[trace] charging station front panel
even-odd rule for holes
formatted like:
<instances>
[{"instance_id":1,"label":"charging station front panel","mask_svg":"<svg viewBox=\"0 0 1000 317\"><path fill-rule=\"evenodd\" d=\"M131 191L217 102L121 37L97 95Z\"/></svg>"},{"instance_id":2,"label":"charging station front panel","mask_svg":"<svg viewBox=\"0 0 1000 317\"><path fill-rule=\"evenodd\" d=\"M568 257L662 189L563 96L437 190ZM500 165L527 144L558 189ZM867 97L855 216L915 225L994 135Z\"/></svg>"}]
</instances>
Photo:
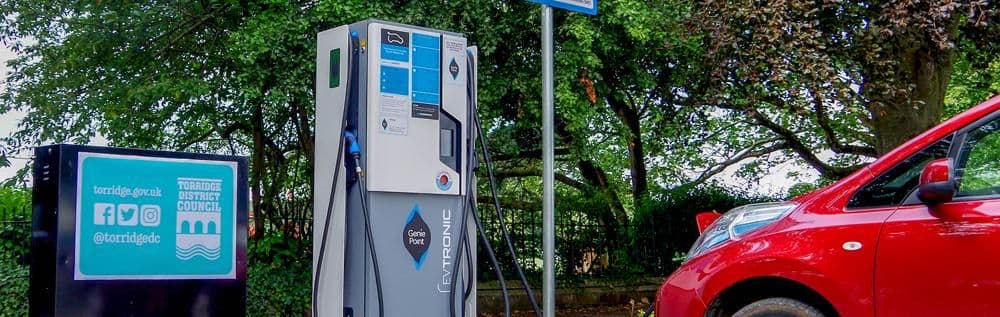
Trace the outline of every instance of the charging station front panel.
<instances>
[{"instance_id":1,"label":"charging station front panel","mask_svg":"<svg viewBox=\"0 0 1000 317\"><path fill-rule=\"evenodd\" d=\"M34 316L109 316L246 315L247 170L245 158L237 157L68 145L37 147L34 161L33 220L30 314Z\"/></svg>"}]
</instances>

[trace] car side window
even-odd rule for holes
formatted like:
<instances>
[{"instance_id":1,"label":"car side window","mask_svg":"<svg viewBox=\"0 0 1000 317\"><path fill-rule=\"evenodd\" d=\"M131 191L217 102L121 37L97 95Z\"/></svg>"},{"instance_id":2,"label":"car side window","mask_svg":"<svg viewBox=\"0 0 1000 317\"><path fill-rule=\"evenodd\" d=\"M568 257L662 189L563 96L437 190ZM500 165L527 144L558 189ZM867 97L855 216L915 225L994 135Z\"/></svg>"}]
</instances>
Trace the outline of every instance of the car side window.
<instances>
[{"instance_id":1,"label":"car side window","mask_svg":"<svg viewBox=\"0 0 1000 317\"><path fill-rule=\"evenodd\" d=\"M956 166L956 179L958 183L958 192L955 197L995 195L1000 194L1000 130L1000 118L991 121L973 130L969 131L961 148Z\"/></svg>"},{"instance_id":2,"label":"car side window","mask_svg":"<svg viewBox=\"0 0 1000 317\"><path fill-rule=\"evenodd\" d=\"M858 191L849 201L847 205L848 208L865 208L870 207L893 206L901 204L911 192L917 188L920 174L926 164L933 160L947 157L953 136L949 135L907 158L879 176Z\"/></svg>"}]
</instances>

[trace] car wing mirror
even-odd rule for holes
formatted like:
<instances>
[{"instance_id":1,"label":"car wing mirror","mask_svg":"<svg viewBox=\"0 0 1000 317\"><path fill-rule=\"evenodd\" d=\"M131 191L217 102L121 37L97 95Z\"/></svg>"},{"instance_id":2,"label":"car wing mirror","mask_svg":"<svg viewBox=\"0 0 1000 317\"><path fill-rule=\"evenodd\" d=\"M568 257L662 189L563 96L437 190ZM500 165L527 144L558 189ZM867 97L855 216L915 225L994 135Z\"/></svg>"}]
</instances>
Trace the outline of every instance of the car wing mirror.
<instances>
[{"instance_id":1,"label":"car wing mirror","mask_svg":"<svg viewBox=\"0 0 1000 317\"><path fill-rule=\"evenodd\" d=\"M931 206L942 203L949 202L953 199L957 191L957 186L954 173L953 160L949 158L943 158L929 162L923 169L920 175L917 196L923 203Z\"/></svg>"},{"instance_id":2,"label":"car wing mirror","mask_svg":"<svg viewBox=\"0 0 1000 317\"><path fill-rule=\"evenodd\" d=\"M703 212L696 215L696 223L698 228L699 234L703 233L709 226L722 216L719 212L711 211L709 212Z\"/></svg>"}]
</instances>

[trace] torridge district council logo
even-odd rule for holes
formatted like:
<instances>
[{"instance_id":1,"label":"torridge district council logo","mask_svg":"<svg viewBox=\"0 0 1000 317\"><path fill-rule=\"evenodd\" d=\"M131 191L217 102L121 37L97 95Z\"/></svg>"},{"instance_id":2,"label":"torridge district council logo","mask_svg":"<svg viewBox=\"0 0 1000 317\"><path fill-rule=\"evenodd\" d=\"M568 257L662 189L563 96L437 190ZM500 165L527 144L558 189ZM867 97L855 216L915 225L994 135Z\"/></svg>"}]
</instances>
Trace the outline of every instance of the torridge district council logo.
<instances>
[{"instance_id":1,"label":"torridge district council logo","mask_svg":"<svg viewBox=\"0 0 1000 317\"><path fill-rule=\"evenodd\" d=\"M215 260L219 258L221 249L221 237L219 229L221 218L221 208L219 201L222 180L208 179L178 178L179 196L176 230L177 234L176 243L176 257L182 260L189 260L194 257L199 256L209 260Z\"/></svg>"}]
</instances>

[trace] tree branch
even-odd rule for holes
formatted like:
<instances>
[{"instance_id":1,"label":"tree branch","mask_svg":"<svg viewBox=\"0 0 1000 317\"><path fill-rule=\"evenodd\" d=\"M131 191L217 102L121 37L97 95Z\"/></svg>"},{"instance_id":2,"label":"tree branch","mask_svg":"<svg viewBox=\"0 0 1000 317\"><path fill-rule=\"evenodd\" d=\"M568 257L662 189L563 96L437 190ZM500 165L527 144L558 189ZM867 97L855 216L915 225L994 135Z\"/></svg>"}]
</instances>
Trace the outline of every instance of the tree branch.
<instances>
[{"instance_id":1,"label":"tree branch","mask_svg":"<svg viewBox=\"0 0 1000 317\"><path fill-rule=\"evenodd\" d=\"M162 56L165 52L184 37L192 32L211 18L217 13L231 6L229 3L224 5L220 6L202 16L202 18L196 21L183 31L175 36L162 47L159 49L155 55L158 58ZM175 29L170 32L177 31Z\"/></svg>"},{"instance_id":2,"label":"tree branch","mask_svg":"<svg viewBox=\"0 0 1000 317\"><path fill-rule=\"evenodd\" d=\"M838 140L834 131L831 126L826 114L826 110L822 98L818 96L814 89L813 94L814 96L813 101L814 109L816 113L817 121L822 131L831 150L837 153L848 154L852 154L873 157L878 157L877 153L874 147L868 146L860 146L849 144L843 144Z\"/></svg>"},{"instance_id":3,"label":"tree branch","mask_svg":"<svg viewBox=\"0 0 1000 317\"><path fill-rule=\"evenodd\" d=\"M808 164L819 172L823 176L828 178L837 179L844 177L853 172L854 168L845 168L831 165L824 162L815 155L798 137L794 132L774 122L755 109L746 109L745 112L759 124L772 131L785 140L786 145Z\"/></svg>"},{"instance_id":4,"label":"tree branch","mask_svg":"<svg viewBox=\"0 0 1000 317\"><path fill-rule=\"evenodd\" d=\"M695 184L700 184L706 181L713 176L721 172L730 166L738 163L746 159L758 157L775 152L776 151L788 148L788 144L784 142L778 142L766 147L756 150L752 150L755 148L766 143L778 141L778 139L770 139L755 143L744 150L726 160L704 170L692 183Z\"/></svg>"},{"instance_id":5,"label":"tree branch","mask_svg":"<svg viewBox=\"0 0 1000 317\"><path fill-rule=\"evenodd\" d=\"M212 135L216 132L219 131L222 139L226 139L230 138L231 133L240 128L243 123L236 122L231 124L220 130L216 129L210 129L197 137L180 144L177 148L178 151L183 151L195 144L200 143L205 141Z\"/></svg>"},{"instance_id":6,"label":"tree branch","mask_svg":"<svg viewBox=\"0 0 1000 317\"><path fill-rule=\"evenodd\" d=\"M504 161L516 159L541 159L542 150L539 148L524 151L520 151L516 153L491 153L491 157L492 161ZM556 147L554 151L555 156L560 156L567 155L571 153L570 149L566 147Z\"/></svg>"},{"instance_id":7,"label":"tree branch","mask_svg":"<svg viewBox=\"0 0 1000 317\"><path fill-rule=\"evenodd\" d=\"M527 201L511 199L506 199L501 196L500 201L501 206L505 211L510 209L533 211L542 209L540 202L534 201ZM482 195L476 196L477 204L487 205L493 207L494 201L492 196Z\"/></svg>"},{"instance_id":8,"label":"tree branch","mask_svg":"<svg viewBox=\"0 0 1000 317\"><path fill-rule=\"evenodd\" d=\"M179 145L176 149L179 151L185 151L188 147L206 140L210 136L216 131L213 129L209 129L200 135L190 140Z\"/></svg>"},{"instance_id":9,"label":"tree branch","mask_svg":"<svg viewBox=\"0 0 1000 317\"><path fill-rule=\"evenodd\" d=\"M514 168L494 171L494 174L497 179L524 177L541 177L542 173L541 169L525 167L516 167ZM579 190L583 190L587 188L587 185L564 174L560 173L555 173L555 179L560 182Z\"/></svg>"}]
</instances>

